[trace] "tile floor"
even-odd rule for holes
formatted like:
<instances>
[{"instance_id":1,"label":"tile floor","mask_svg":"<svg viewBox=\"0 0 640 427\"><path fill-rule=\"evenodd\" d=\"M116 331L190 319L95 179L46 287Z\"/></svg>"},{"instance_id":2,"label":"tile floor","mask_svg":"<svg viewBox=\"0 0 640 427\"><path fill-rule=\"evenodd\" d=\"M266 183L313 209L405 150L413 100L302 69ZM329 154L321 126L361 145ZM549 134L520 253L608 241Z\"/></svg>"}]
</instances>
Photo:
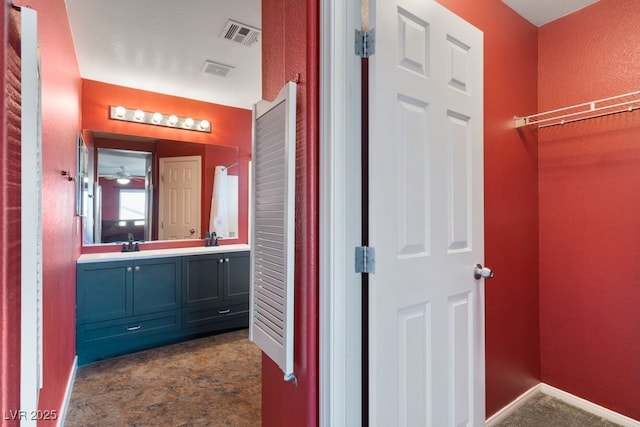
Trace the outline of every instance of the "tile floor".
<instances>
[{"instance_id":1,"label":"tile floor","mask_svg":"<svg viewBox=\"0 0 640 427\"><path fill-rule=\"evenodd\" d=\"M114 426L257 426L261 424L261 357L259 348L248 340L248 329L198 339L98 362L78 368L65 425L69 427Z\"/></svg>"}]
</instances>

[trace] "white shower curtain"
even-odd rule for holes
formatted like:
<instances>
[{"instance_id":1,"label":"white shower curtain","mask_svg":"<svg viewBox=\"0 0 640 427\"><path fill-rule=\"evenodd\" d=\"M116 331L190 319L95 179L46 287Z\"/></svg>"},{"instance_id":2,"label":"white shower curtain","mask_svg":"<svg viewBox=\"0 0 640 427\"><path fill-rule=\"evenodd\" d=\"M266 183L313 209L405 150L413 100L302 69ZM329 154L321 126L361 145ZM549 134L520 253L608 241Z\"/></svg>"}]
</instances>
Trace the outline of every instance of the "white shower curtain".
<instances>
[{"instance_id":1,"label":"white shower curtain","mask_svg":"<svg viewBox=\"0 0 640 427\"><path fill-rule=\"evenodd\" d=\"M209 226L209 231L215 232L218 237L228 237L229 233L228 227L227 186L227 169L223 166L216 166L214 176L214 182L211 201L211 208Z\"/></svg>"}]
</instances>

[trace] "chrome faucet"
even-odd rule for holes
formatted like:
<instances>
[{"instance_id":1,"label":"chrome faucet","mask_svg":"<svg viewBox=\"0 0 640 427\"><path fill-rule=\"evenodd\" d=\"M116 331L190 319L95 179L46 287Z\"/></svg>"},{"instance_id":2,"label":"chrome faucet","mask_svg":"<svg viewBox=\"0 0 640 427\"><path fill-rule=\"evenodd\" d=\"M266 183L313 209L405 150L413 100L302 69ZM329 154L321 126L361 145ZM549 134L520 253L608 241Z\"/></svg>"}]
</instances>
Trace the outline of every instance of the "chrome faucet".
<instances>
[{"instance_id":1,"label":"chrome faucet","mask_svg":"<svg viewBox=\"0 0 640 427\"><path fill-rule=\"evenodd\" d=\"M124 243L122 245L122 252L127 252L138 251L140 250L138 241L137 243L136 241L134 245L134 236L132 233L128 233L128 244Z\"/></svg>"},{"instance_id":2,"label":"chrome faucet","mask_svg":"<svg viewBox=\"0 0 640 427\"><path fill-rule=\"evenodd\" d=\"M218 237L216 233L217 232L211 232L207 231L205 234L205 246L207 247L214 246L218 246L219 244Z\"/></svg>"}]
</instances>

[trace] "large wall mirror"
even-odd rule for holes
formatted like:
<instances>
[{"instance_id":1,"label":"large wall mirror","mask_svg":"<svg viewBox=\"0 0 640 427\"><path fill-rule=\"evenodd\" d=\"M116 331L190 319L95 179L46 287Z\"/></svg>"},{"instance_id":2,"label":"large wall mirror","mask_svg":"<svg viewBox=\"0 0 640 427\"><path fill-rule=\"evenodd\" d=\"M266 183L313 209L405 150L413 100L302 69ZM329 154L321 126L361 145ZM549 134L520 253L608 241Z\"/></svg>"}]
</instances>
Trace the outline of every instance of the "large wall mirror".
<instances>
[{"instance_id":1,"label":"large wall mirror","mask_svg":"<svg viewBox=\"0 0 640 427\"><path fill-rule=\"evenodd\" d=\"M216 232L217 236L226 239L239 239L239 182L238 151L236 147L153 139L88 131L82 131L89 155L88 182L82 188L86 194L78 195L88 201L83 222L83 241L85 245L124 242L130 239L137 241L203 239L208 232Z\"/></svg>"}]
</instances>

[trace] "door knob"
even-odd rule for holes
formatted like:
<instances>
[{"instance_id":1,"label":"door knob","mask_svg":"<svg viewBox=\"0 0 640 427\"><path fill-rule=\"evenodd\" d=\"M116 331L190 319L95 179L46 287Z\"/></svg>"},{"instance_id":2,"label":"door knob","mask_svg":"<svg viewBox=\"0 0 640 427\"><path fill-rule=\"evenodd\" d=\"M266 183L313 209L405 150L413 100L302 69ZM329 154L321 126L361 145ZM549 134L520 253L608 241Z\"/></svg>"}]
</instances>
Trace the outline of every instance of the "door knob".
<instances>
[{"instance_id":1,"label":"door knob","mask_svg":"<svg viewBox=\"0 0 640 427\"><path fill-rule=\"evenodd\" d=\"M196 230L192 228L191 230L190 228L190 233L191 235L195 234Z\"/></svg>"},{"instance_id":2,"label":"door knob","mask_svg":"<svg viewBox=\"0 0 640 427\"><path fill-rule=\"evenodd\" d=\"M486 279L490 279L494 277L494 273L491 268L485 267L484 268L481 264L477 264L474 268L474 278L478 280L482 278Z\"/></svg>"}]
</instances>

